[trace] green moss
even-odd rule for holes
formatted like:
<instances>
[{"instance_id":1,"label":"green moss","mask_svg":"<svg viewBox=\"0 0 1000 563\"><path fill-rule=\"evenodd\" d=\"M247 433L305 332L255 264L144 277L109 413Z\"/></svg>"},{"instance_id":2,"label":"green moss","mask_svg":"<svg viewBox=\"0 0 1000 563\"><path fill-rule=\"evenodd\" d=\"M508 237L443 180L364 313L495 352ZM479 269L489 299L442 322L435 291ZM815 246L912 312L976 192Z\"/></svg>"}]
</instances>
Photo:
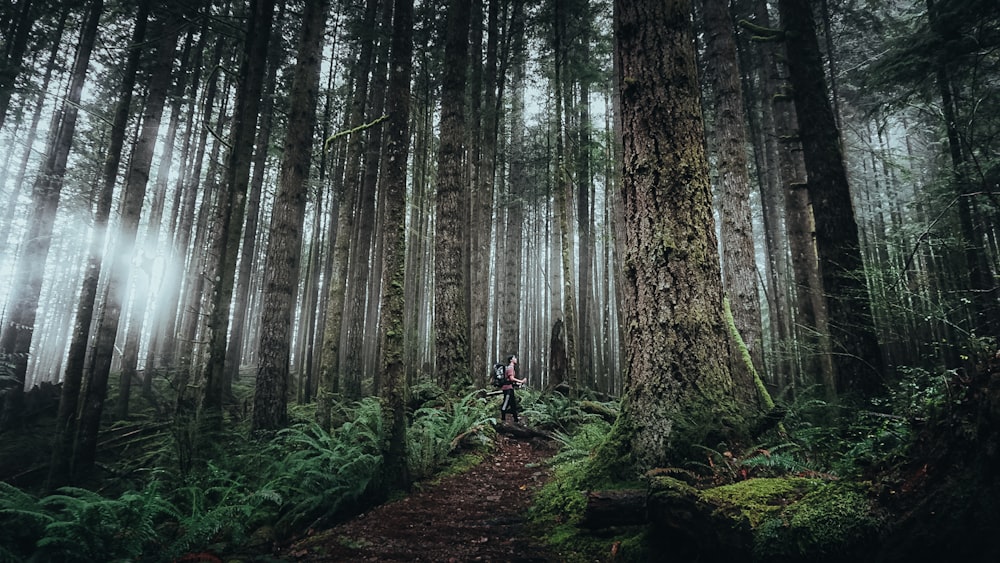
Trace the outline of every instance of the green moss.
<instances>
[{"instance_id":1,"label":"green moss","mask_svg":"<svg viewBox=\"0 0 1000 563\"><path fill-rule=\"evenodd\" d=\"M835 482L824 484L763 522L755 529L754 554L761 558L793 559L806 555L816 559L844 557L862 550L866 544L876 536L881 520L874 510L865 485L851 482Z\"/></svg>"},{"instance_id":2,"label":"green moss","mask_svg":"<svg viewBox=\"0 0 1000 563\"><path fill-rule=\"evenodd\" d=\"M821 481L802 478L758 478L705 490L700 493L701 497L708 502L719 506L721 510L745 517L753 529L782 511L786 506L802 497L820 485Z\"/></svg>"}]
</instances>

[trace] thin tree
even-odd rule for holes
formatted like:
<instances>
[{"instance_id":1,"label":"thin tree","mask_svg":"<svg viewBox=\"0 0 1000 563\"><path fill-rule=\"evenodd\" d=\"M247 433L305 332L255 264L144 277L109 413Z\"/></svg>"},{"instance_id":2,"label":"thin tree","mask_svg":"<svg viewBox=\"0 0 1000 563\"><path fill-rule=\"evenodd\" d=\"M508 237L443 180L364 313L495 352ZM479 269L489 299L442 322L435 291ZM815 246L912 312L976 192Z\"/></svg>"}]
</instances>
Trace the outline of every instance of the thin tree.
<instances>
[{"instance_id":1,"label":"thin tree","mask_svg":"<svg viewBox=\"0 0 1000 563\"><path fill-rule=\"evenodd\" d=\"M218 261L218 272L210 296L211 307L209 325L208 361L205 366L203 408L205 426L209 429L221 428L224 381L224 364L226 355L229 321L241 231L244 218L252 152L266 67L267 54L274 14L275 0L252 0L249 7L250 13L242 57L234 120L226 165L223 192L215 219L218 231L212 244L212 253Z\"/></svg>"},{"instance_id":2,"label":"thin tree","mask_svg":"<svg viewBox=\"0 0 1000 563\"><path fill-rule=\"evenodd\" d=\"M166 13L160 15L158 39L140 131L133 150L123 189L119 230L109 266L108 283L104 291L103 305L97 319L93 346L84 373L78 432L74 448L74 473L88 469L95 460L98 436L116 342L124 298L129 277L137 233L168 87L179 33L184 18L168 8Z\"/></svg>"},{"instance_id":3,"label":"thin tree","mask_svg":"<svg viewBox=\"0 0 1000 563\"><path fill-rule=\"evenodd\" d=\"M278 188L271 217L262 301L261 334L252 423L253 430L272 430L286 425L290 354L292 338L291 330L300 270L302 232L308 190L319 83L322 43L326 23L328 0L306 2L302 17L302 27L290 94L290 107Z\"/></svg>"},{"instance_id":4,"label":"thin tree","mask_svg":"<svg viewBox=\"0 0 1000 563\"><path fill-rule=\"evenodd\" d=\"M388 412L389 443L384 462L385 482L394 489L407 489L410 481L406 460L406 371L404 365L404 338L405 254L406 246L405 213L406 177L409 146L410 77L412 66L413 0L395 0L387 102L387 116L386 157L383 161L385 200L385 210L381 236L385 243L382 270L382 311L379 335L381 344L380 348L381 396L385 399Z\"/></svg>"},{"instance_id":5,"label":"thin tree","mask_svg":"<svg viewBox=\"0 0 1000 563\"><path fill-rule=\"evenodd\" d=\"M82 29L66 98L56 118L55 134L32 190L32 203L27 222L27 227L15 267L9 302L12 306L0 331L0 359L11 364L11 384L0 385L0 390L6 389L4 404L0 412L0 429L15 416L22 396L29 354L47 257L51 244L54 224L66 173L68 157L72 148L81 97L103 7L103 0L94 0L90 6L87 18Z\"/></svg>"},{"instance_id":6,"label":"thin tree","mask_svg":"<svg viewBox=\"0 0 1000 563\"><path fill-rule=\"evenodd\" d=\"M53 453L49 469L48 482L51 489L67 476L76 430L76 418L86 356L101 270L101 255L103 251L115 184L120 164L135 82L142 51L141 46L145 37L150 1L144 0L138 6L135 24L119 89L119 97L115 110L100 186L97 190L96 205L93 219L95 232L90 243L85 274L80 294L74 328L65 367L57 417Z\"/></svg>"},{"instance_id":7,"label":"thin tree","mask_svg":"<svg viewBox=\"0 0 1000 563\"><path fill-rule=\"evenodd\" d=\"M618 470L628 476L684 458L695 444L716 444L733 425L736 409L728 364L729 348L722 312L723 296L718 252L714 228L689 0L617 0L615 4L616 69L623 141L622 192L627 223L624 247L625 313L627 317L627 377L621 414L611 434L596 455L596 470Z\"/></svg>"}]
</instances>

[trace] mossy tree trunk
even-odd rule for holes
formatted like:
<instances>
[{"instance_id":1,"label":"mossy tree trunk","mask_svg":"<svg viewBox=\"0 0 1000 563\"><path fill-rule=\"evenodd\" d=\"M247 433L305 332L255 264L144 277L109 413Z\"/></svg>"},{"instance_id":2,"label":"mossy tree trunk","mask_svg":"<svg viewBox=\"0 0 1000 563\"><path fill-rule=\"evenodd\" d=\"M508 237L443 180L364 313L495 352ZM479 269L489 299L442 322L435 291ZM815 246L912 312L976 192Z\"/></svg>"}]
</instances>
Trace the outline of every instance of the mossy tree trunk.
<instances>
[{"instance_id":1,"label":"mossy tree trunk","mask_svg":"<svg viewBox=\"0 0 1000 563\"><path fill-rule=\"evenodd\" d=\"M382 268L382 318L380 324L380 347L381 395L385 401L390 431L389 447L385 457L386 483L394 488L408 488L409 480L406 459L406 391L408 387L404 365L404 294L406 237L405 232L405 203L407 160L409 148L410 77L412 65L413 0L395 0L387 100L388 118L386 156L383 162L383 179L385 194L385 211L381 234L384 245L384 256Z\"/></svg>"},{"instance_id":2,"label":"mossy tree trunk","mask_svg":"<svg viewBox=\"0 0 1000 563\"><path fill-rule=\"evenodd\" d=\"M712 443L730 433L726 428L736 410L728 361L730 353L723 316L721 276L712 211L689 0L617 1L615 18L617 85L620 97L623 148L622 191L627 223L624 244L625 315L627 319L627 377L621 414L611 435L598 454L596 470L613 469L616 473L646 470L683 459L692 445Z\"/></svg>"}]
</instances>

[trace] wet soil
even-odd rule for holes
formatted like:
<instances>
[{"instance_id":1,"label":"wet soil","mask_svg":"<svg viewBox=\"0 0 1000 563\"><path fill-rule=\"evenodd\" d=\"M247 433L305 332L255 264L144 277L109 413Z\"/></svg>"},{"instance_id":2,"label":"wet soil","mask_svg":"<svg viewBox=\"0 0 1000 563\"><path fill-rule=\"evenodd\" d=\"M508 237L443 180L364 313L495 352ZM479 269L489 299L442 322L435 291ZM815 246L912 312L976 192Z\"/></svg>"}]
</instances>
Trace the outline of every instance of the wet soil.
<instances>
[{"instance_id":1,"label":"wet soil","mask_svg":"<svg viewBox=\"0 0 1000 563\"><path fill-rule=\"evenodd\" d=\"M550 477L549 468L541 462L555 453L555 446L541 439L521 439L499 436L493 453L483 462L470 470L424 486L406 497L374 508L340 525L299 540L282 553L282 560L309 562L487 562L498 561L526 563L560 561L531 532L525 515L534 494Z\"/></svg>"}]
</instances>

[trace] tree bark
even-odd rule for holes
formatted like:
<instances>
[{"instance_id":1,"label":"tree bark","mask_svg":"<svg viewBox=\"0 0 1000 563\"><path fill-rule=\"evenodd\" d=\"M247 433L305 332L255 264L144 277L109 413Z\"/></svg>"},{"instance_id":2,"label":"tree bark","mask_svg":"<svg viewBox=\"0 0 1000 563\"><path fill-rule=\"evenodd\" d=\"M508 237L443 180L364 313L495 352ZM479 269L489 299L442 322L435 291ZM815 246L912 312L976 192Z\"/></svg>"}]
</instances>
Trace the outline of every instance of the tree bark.
<instances>
[{"instance_id":1,"label":"tree bark","mask_svg":"<svg viewBox=\"0 0 1000 563\"><path fill-rule=\"evenodd\" d=\"M382 314L379 333L380 349L381 395L386 401L389 442L385 457L385 481L392 489L408 489L410 482L406 460L406 400L408 384L404 364L404 316L406 232L405 227L405 206L406 178L409 144L410 77L412 65L413 0L395 0L391 39L390 70L387 97L387 124L386 151L383 167L385 198L385 210L381 236L384 244L381 303Z\"/></svg>"},{"instance_id":2,"label":"tree bark","mask_svg":"<svg viewBox=\"0 0 1000 563\"><path fill-rule=\"evenodd\" d=\"M65 366L56 425L54 444L47 480L47 488L53 490L64 483L69 476L73 445L77 430L77 413L82 385L86 354L94 311L101 269L101 260L112 203L114 188L120 164L135 82L145 36L150 2L145 0L139 3L135 24L122 77L101 180L97 193L93 219L95 232L89 247L86 270L81 289L75 322Z\"/></svg>"},{"instance_id":3,"label":"tree bark","mask_svg":"<svg viewBox=\"0 0 1000 563\"><path fill-rule=\"evenodd\" d=\"M215 223L219 231L212 245L212 255L218 260L214 286L210 298L208 360L204 370L203 420L207 429L220 429L222 422L223 382L229 320L241 231L245 211L251 159L266 65L267 49L270 38L274 12L275 0L253 0L250 4L250 16L240 70L240 85L238 89L229 153L226 159L224 189L217 212Z\"/></svg>"},{"instance_id":4,"label":"tree bark","mask_svg":"<svg viewBox=\"0 0 1000 563\"><path fill-rule=\"evenodd\" d=\"M838 130L829 100L810 2L799 0L780 0L779 7L786 33L789 76L792 87L808 179L808 188L815 225L815 241L825 293L831 343L838 390L868 394L880 392L884 387L881 350L875 332L858 233Z\"/></svg>"},{"instance_id":5,"label":"tree bark","mask_svg":"<svg viewBox=\"0 0 1000 563\"><path fill-rule=\"evenodd\" d=\"M628 377L619 421L597 454L596 469L630 475L686 458L695 444L715 443L735 431L737 411L728 364L729 348L723 312L723 294L705 150L690 1L686 0L618 0L615 5L617 84L621 106L623 147L622 192L627 218L625 249L625 312L628 322L627 363Z\"/></svg>"},{"instance_id":6,"label":"tree bark","mask_svg":"<svg viewBox=\"0 0 1000 563\"><path fill-rule=\"evenodd\" d=\"M442 82L442 95L438 169L435 245L435 269L434 330L437 362L436 371L438 382L445 388L455 385L464 386L471 383L470 376L468 330L469 318L466 296L466 260L467 248L464 212L467 208L468 191L463 179L463 169L465 113L465 89L471 0L450 0L448 11L448 31L445 48L444 75Z\"/></svg>"},{"instance_id":7,"label":"tree bark","mask_svg":"<svg viewBox=\"0 0 1000 563\"><path fill-rule=\"evenodd\" d=\"M328 0L319 0L306 3L302 18L303 25L298 47L298 57L293 73L288 121L278 189L271 217L270 232L266 262L261 331L252 423L252 430L273 430L286 426L292 319L296 302L301 256L302 232L309 181L314 126L317 106L322 44L326 21Z\"/></svg>"},{"instance_id":8,"label":"tree bark","mask_svg":"<svg viewBox=\"0 0 1000 563\"><path fill-rule=\"evenodd\" d=\"M745 342L756 370L763 372L762 328L750 204L749 180L747 170L745 116L736 47L728 0L704 0L702 14L707 35L706 48L707 67L715 103L715 145L722 204L721 214L722 264L724 291L729 297L736 327ZM746 400L754 400L756 393L752 375L744 366L738 351L731 363L737 392Z\"/></svg>"},{"instance_id":9,"label":"tree bark","mask_svg":"<svg viewBox=\"0 0 1000 563\"><path fill-rule=\"evenodd\" d=\"M108 284L104 291L103 305L97 320L93 349L85 370L75 452L74 474L89 469L95 461L98 435L108 385L123 303L130 274L139 222L145 197L152 160L171 74L178 36L180 15L164 15L160 25L154 66L152 71L140 130L129 165L122 197L120 227L109 269ZM121 393L129 392L131 384L130 380Z\"/></svg>"}]
</instances>

